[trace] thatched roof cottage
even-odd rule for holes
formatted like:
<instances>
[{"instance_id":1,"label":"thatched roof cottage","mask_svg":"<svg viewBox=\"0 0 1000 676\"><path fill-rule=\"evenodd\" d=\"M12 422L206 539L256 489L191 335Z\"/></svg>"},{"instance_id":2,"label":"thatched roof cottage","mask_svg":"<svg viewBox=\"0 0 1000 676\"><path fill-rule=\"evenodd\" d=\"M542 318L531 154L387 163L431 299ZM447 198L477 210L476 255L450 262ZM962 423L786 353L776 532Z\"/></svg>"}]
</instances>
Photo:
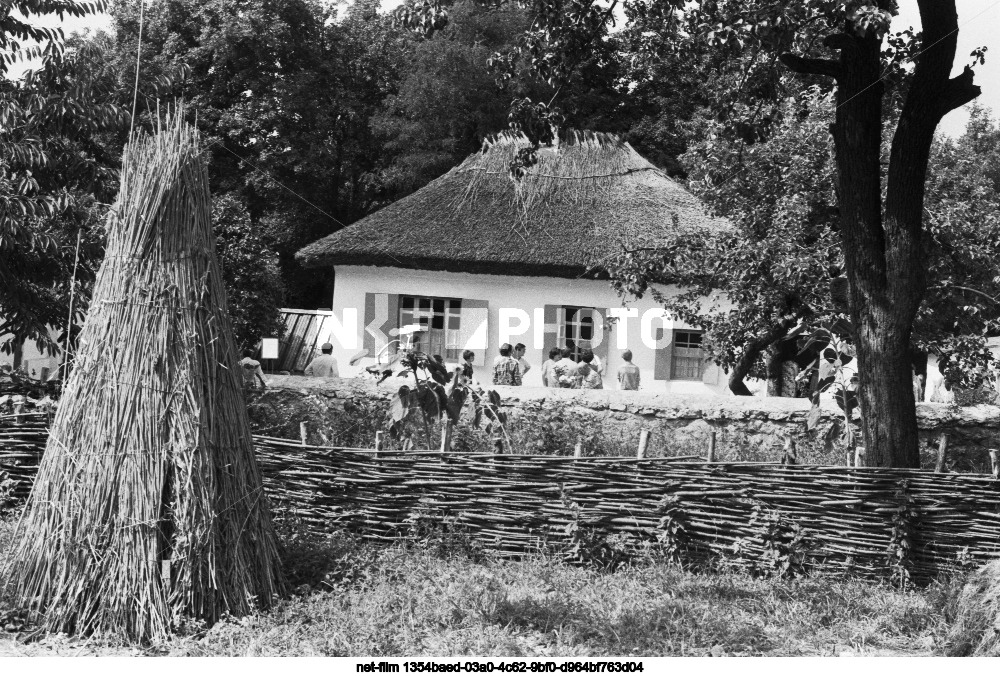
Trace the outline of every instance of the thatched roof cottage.
<instances>
[{"instance_id":1,"label":"thatched roof cottage","mask_svg":"<svg viewBox=\"0 0 1000 676\"><path fill-rule=\"evenodd\" d=\"M621 308L621 301L610 287L600 262L614 249L652 246L680 230L727 227L725 222L709 217L698 200L618 138L608 134L569 132L556 145L538 150L538 160L518 182L510 178L509 167L527 140L503 133L455 168L418 191L299 251L296 257L307 267L335 270L333 315L343 319L345 309L358 308L357 345L354 350L334 343L342 375L351 375L374 361L370 356L351 368L346 362L362 345L373 356L398 334L399 327L422 323L421 348L454 363L467 347L477 352L476 363L491 365L502 341L527 344L526 358L533 366L524 385L541 385L541 366L551 346L592 347L605 364L605 387L615 388L622 346L631 349L642 372L642 388L686 392L723 391L724 381L716 367L703 358L700 332L668 317L642 320L645 311L659 309L649 298L632 304L640 313L606 326L610 309ZM643 341L643 329L652 336Z\"/></svg>"}]
</instances>

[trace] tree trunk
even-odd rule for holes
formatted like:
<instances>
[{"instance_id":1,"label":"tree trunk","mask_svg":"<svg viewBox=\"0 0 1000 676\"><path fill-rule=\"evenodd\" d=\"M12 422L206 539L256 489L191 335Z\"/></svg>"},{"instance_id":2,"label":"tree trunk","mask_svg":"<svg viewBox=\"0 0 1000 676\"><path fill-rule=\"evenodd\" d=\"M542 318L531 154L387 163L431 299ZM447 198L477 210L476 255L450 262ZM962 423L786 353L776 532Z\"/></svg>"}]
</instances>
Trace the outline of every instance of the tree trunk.
<instances>
[{"instance_id":1,"label":"tree trunk","mask_svg":"<svg viewBox=\"0 0 1000 676\"><path fill-rule=\"evenodd\" d=\"M768 348L767 365L767 397L780 397L785 394L782 389L783 369L783 356L782 352L777 345L773 345Z\"/></svg>"},{"instance_id":2,"label":"tree trunk","mask_svg":"<svg viewBox=\"0 0 1000 676\"><path fill-rule=\"evenodd\" d=\"M925 293L927 264L922 219L926 171L934 130L944 114L976 97L980 89L972 84L973 72L967 67L962 75L949 79L955 52L958 28L955 0L918 0L924 45L916 64L892 143L883 210L880 159L883 91L880 36L851 27L845 33L829 36L824 42L841 53L838 61L784 55L781 60L795 71L833 76L837 81L837 110L833 133L836 150L842 238L858 356L859 394L867 465L886 467L919 467L919 458L910 355L911 325ZM890 10L893 3L879 1L879 6Z\"/></svg>"},{"instance_id":3,"label":"tree trunk","mask_svg":"<svg viewBox=\"0 0 1000 676\"><path fill-rule=\"evenodd\" d=\"M746 345L742 354L729 374L728 385L732 393L737 396L752 396L752 393L746 385L744 381L749 374L757 360L762 353L788 334L798 321L798 316L787 316L755 339Z\"/></svg>"}]
</instances>

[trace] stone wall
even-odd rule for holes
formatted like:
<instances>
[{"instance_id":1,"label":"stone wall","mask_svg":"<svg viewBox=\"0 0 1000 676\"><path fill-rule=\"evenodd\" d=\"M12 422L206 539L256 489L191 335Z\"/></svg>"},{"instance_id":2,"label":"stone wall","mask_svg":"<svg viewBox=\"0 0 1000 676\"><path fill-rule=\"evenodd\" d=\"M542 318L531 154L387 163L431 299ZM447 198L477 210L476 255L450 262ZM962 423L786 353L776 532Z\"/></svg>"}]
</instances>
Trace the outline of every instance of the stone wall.
<instances>
[{"instance_id":1,"label":"stone wall","mask_svg":"<svg viewBox=\"0 0 1000 676\"><path fill-rule=\"evenodd\" d=\"M845 465L845 452L837 439L825 440L825 432L841 418L835 405L824 409L817 433L806 433L805 421L809 406L807 400L778 398L699 397L640 392L559 390L540 388L495 387L510 418L508 429L515 453L570 455L578 438L583 444L584 455L634 455L641 429L652 432L647 456L705 455L712 430L716 432L718 460L738 461L780 461L785 438L795 439L800 463ZM286 376L268 378L269 390L251 395L250 414L256 433L299 439L299 422L307 422L309 444L372 448L376 431L386 428L387 405L401 383L391 380L379 385L363 379L327 379ZM923 466L933 468L941 433L949 433L948 468L960 471L990 471L989 447L1000 447L1000 407L981 405L962 408L945 404L918 404ZM466 415L453 434L453 449L458 452L489 451L491 446L485 432L472 429ZM436 429L430 432L435 447L438 438Z\"/></svg>"}]
</instances>

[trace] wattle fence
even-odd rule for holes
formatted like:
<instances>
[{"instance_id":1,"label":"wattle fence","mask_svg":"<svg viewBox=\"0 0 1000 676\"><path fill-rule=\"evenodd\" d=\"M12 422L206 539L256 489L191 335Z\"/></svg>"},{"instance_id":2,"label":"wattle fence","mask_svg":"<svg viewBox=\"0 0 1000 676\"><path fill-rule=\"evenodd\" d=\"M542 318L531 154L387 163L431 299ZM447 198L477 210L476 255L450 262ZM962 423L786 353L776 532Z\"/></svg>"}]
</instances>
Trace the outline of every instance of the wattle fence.
<instances>
[{"instance_id":1,"label":"wattle fence","mask_svg":"<svg viewBox=\"0 0 1000 676\"><path fill-rule=\"evenodd\" d=\"M685 563L733 566L764 573L826 572L923 581L982 563L1000 553L1000 482L990 475L942 474L915 470L693 462L668 458L647 459L509 455L464 455L433 452L385 452L305 446L295 441L256 437L258 455L271 501L280 514L295 517L317 532L344 529L376 541L449 540L510 557L543 550L578 560L612 565L635 555L667 556ZM15 497L26 497L47 437L45 417L32 416L19 426L0 419L0 469L17 481Z\"/></svg>"}]
</instances>

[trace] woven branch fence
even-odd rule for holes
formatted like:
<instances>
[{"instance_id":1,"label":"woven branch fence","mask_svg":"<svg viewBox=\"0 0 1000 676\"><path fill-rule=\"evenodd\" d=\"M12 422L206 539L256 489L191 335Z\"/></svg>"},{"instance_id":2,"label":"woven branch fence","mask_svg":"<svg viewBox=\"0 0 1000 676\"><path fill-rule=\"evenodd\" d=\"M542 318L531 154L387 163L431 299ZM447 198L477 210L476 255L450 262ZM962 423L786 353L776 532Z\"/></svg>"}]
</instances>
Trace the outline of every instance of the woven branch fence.
<instances>
[{"instance_id":1,"label":"woven branch fence","mask_svg":"<svg viewBox=\"0 0 1000 676\"><path fill-rule=\"evenodd\" d=\"M408 540L430 524L497 554L513 556L541 550L571 553L578 558L660 552L692 564L714 562L762 572L817 571L922 581L980 564L1000 553L1000 482L989 475L943 474L916 470L694 462L664 458L646 459L504 455L460 455L435 452L385 452L305 446L296 441L258 437L254 438L267 491L278 512L291 513L316 532L345 529L377 541ZM24 496L46 439L45 420L36 416L18 427L0 423L0 468L21 482L15 495Z\"/></svg>"}]
</instances>

